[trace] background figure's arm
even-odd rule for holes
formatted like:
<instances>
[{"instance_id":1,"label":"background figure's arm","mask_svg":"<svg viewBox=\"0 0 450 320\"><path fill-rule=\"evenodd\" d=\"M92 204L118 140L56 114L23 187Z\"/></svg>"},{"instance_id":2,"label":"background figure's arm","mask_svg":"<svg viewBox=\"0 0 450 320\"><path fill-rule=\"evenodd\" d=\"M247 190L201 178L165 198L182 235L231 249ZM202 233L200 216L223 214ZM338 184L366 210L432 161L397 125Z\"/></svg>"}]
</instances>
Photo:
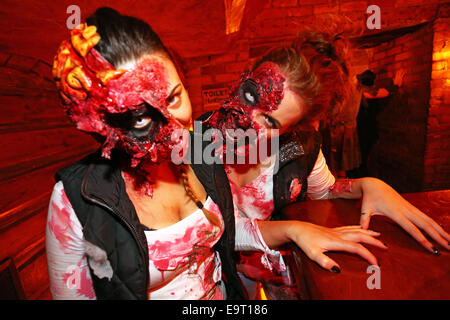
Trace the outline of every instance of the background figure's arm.
<instances>
[{"instance_id":1,"label":"background figure's arm","mask_svg":"<svg viewBox=\"0 0 450 320\"><path fill-rule=\"evenodd\" d=\"M372 95L371 93L367 92L363 92L364 97L365 97L368 99L378 99L385 98L389 96L389 92L384 88L379 88L376 94L377 95Z\"/></svg>"},{"instance_id":2,"label":"background figure's arm","mask_svg":"<svg viewBox=\"0 0 450 320\"><path fill-rule=\"evenodd\" d=\"M85 252L83 237L82 227L64 191L62 182L58 182L54 187L49 206L46 229L46 249L50 288L53 299L60 300L92 300L96 299Z\"/></svg>"}]
</instances>

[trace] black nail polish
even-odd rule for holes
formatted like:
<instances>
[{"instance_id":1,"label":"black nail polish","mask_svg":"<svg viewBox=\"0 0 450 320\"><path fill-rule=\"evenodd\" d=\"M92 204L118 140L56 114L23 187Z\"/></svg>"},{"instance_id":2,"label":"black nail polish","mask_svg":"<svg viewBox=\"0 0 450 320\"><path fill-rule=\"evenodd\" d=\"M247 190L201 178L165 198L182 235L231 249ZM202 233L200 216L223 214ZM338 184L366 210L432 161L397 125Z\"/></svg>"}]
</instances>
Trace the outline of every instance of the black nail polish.
<instances>
[{"instance_id":1,"label":"black nail polish","mask_svg":"<svg viewBox=\"0 0 450 320\"><path fill-rule=\"evenodd\" d=\"M332 273L333 272L336 273L340 273L340 269L338 267L334 266L331 268Z\"/></svg>"},{"instance_id":2,"label":"black nail polish","mask_svg":"<svg viewBox=\"0 0 450 320\"><path fill-rule=\"evenodd\" d=\"M440 253L438 249L434 247L432 247L433 252L436 256L440 256Z\"/></svg>"}]
</instances>

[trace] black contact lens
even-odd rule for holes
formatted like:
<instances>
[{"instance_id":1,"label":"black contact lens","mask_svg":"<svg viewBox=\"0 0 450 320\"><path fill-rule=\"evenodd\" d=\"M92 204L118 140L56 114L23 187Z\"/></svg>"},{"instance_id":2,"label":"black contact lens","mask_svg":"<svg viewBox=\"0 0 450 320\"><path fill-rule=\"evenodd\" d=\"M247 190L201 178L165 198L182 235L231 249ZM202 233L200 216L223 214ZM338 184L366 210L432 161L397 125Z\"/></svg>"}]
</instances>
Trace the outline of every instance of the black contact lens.
<instances>
[{"instance_id":1,"label":"black contact lens","mask_svg":"<svg viewBox=\"0 0 450 320\"><path fill-rule=\"evenodd\" d=\"M138 140L143 140L152 139L157 131L161 124L168 122L163 115L157 110L151 106L147 106L144 110L138 111L132 115L131 128L129 129L128 136Z\"/></svg>"},{"instance_id":2,"label":"black contact lens","mask_svg":"<svg viewBox=\"0 0 450 320\"><path fill-rule=\"evenodd\" d=\"M253 80L249 79L247 79L240 85L239 92L240 97L241 101L247 105L249 105L253 106L257 104L258 104L260 96L258 90L258 88L256 84Z\"/></svg>"},{"instance_id":3,"label":"black contact lens","mask_svg":"<svg viewBox=\"0 0 450 320\"><path fill-rule=\"evenodd\" d=\"M107 121L110 126L120 129L124 134L131 138L138 140L146 140L151 139L161 124L166 122L166 120L160 112L148 104L142 104L142 107L137 109L119 114L107 114Z\"/></svg>"}]
</instances>

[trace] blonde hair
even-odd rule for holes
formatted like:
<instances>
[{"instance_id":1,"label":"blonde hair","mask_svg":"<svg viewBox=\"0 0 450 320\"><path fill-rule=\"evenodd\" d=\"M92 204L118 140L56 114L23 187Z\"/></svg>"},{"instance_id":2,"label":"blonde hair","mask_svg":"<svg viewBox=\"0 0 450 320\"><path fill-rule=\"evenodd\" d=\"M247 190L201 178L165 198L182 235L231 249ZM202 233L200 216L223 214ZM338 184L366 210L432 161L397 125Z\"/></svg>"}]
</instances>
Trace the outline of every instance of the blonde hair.
<instances>
[{"instance_id":1,"label":"blonde hair","mask_svg":"<svg viewBox=\"0 0 450 320\"><path fill-rule=\"evenodd\" d=\"M300 32L290 45L272 49L254 64L253 70L265 62L274 62L287 79L288 87L299 95L305 100L307 108L306 113L298 124L307 124L317 120L322 120L340 113L345 101L349 95L350 87L348 61L349 44L348 37L351 31L360 30L354 27L350 19L342 16L326 15L318 19L317 24Z\"/></svg>"}]
</instances>

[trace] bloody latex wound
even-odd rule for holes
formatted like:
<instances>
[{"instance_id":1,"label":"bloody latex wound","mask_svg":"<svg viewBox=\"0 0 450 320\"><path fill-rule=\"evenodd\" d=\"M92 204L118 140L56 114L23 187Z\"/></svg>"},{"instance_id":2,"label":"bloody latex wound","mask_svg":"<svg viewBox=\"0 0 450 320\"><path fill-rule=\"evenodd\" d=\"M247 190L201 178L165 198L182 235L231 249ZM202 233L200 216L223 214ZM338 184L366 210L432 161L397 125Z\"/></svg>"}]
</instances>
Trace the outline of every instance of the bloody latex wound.
<instances>
[{"instance_id":1,"label":"bloody latex wound","mask_svg":"<svg viewBox=\"0 0 450 320\"><path fill-rule=\"evenodd\" d=\"M124 150L131 158L131 167L137 167L141 161L146 160L156 163L169 160L172 147L179 142L171 140L174 129L181 129L182 125L170 115L167 109L168 88L167 71L159 60L149 57L143 58L130 70L122 70L116 69L94 49L100 38L94 26L88 26L84 24L72 31L70 41L63 41L54 60L53 73L55 79L67 113L80 130L97 134L103 137L102 155L109 159L111 150L115 148Z\"/></svg>"},{"instance_id":2,"label":"bloody latex wound","mask_svg":"<svg viewBox=\"0 0 450 320\"><path fill-rule=\"evenodd\" d=\"M261 64L255 71L247 71L242 74L239 80L230 90L230 95L228 99L222 102L221 108L213 113L205 122L208 125L220 130L224 138L227 137L227 130L232 130L243 129L241 130L254 129L259 135L262 129L266 129L255 120L255 116L257 112L268 113L277 109L282 101L284 94L284 86L285 78L281 73L276 65L269 62Z\"/></svg>"}]
</instances>

